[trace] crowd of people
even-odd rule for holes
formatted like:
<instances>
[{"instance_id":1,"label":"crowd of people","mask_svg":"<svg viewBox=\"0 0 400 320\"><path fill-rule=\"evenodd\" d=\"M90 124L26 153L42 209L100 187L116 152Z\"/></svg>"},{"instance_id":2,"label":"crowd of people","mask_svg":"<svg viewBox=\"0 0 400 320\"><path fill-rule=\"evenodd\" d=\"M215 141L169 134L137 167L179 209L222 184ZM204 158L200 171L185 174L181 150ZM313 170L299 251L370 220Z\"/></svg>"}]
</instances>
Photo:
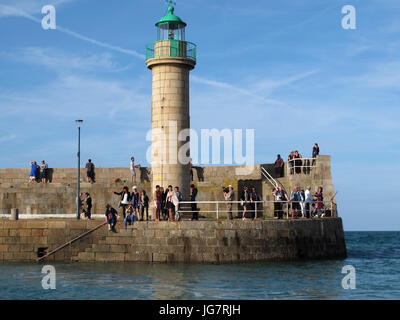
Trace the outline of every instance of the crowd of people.
<instances>
[{"instance_id":1,"label":"crowd of people","mask_svg":"<svg viewBox=\"0 0 400 320\"><path fill-rule=\"evenodd\" d=\"M300 190L299 187L295 187L288 196L286 192L282 187L276 188L272 191L274 198L274 216L278 219L282 219L285 212L289 214L294 218L304 218L323 217L325 214L324 207L323 188L320 186L315 194L312 194L310 190L311 188L307 186L306 190Z\"/></svg>"},{"instance_id":2,"label":"crowd of people","mask_svg":"<svg viewBox=\"0 0 400 320\"><path fill-rule=\"evenodd\" d=\"M315 143L313 147L312 154L312 160L308 159L303 159L302 155L296 150L291 150L288 159L288 164L290 169L289 171L290 175L298 175L302 173L302 169L305 174L309 174L311 169L315 164L316 159L319 154L319 148L318 143ZM280 178L284 176L284 162L279 153L276 160L274 164L275 170L275 174L276 178Z\"/></svg>"},{"instance_id":3,"label":"crowd of people","mask_svg":"<svg viewBox=\"0 0 400 320\"><path fill-rule=\"evenodd\" d=\"M137 186L132 187L132 193L130 192L128 187L124 186L121 192L113 192L120 197L119 206L121 209L121 216L124 220L124 226L132 225L136 221L145 221L144 214L146 217L146 221L152 220L149 214L149 198L144 189L139 194ZM170 184L164 191L164 188L157 185L154 194L154 221L181 221L181 210L180 203L183 199L182 194L178 186L174 187ZM190 190L190 198L192 202L191 207L193 215L192 220L198 220L198 211L197 206L198 192L196 187L192 183ZM108 217L111 205L108 205L106 215ZM107 218L107 223L112 224L110 219ZM118 215L115 218L112 214L112 219L116 219Z\"/></svg>"},{"instance_id":4,"label":"crowd of people","mask_svg":"<svg viewBox=\"0 0 400 320\"><path fill-rule=\"evenodd\" d=\"M247 213L250 213L250 217L253 221L257 219L256 211L257 207L257 202L262 200L262 196L258 194L255 187L251 187L249 191L249 186L244 186L241 192L239 200L241 205L243 209L241 213L238 217L244 220L247 218ZM223 188L223 193L225 201L227 201L228 217L231 220L233 220L233 204L235 200L235 194L232 185L229 185L228 188Z\"/></svg>"}]
</instances>

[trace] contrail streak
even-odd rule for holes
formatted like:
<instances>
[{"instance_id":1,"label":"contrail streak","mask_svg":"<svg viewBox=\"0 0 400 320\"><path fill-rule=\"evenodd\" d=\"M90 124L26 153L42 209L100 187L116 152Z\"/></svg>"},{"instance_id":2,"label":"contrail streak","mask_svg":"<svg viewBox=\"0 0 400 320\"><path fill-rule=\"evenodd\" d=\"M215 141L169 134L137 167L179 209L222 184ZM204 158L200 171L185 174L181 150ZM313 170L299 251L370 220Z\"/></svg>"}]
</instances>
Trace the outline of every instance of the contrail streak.
<instances>
[{"instance_id":1,"label":"contrail streak","mask_svg":"<svg viewBox=\"0 0 400 320\"><path fill-rule=\"evenodd\" d=\"M112 50L122 53L127 54L143 59L145 59L145 55L139 53L133 50L126 49L116 46L100 41L93 39L78 33L72 31L68 29L57 25L56 30L69 35L78 39ZM0 12L2 11L8 14L19 16L23 17L40 24L42 23L42 20L35 17L15 8L8 6L4 5L0 5Z\"/></svg>"}]
</instances>

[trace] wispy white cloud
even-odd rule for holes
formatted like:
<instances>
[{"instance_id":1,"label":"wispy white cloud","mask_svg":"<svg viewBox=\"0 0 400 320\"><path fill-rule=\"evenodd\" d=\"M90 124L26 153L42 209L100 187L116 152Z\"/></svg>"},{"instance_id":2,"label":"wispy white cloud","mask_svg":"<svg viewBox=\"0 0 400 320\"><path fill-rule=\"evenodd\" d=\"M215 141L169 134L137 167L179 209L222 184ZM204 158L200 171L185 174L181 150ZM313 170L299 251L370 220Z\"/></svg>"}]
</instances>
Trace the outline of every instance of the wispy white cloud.
<instances>
[{"instance_id":1,"label":"wispy white cloud","mask_svg":"<svg viewBox=\"0 0 400 320\"><path fill-rule=\"evenodd\" d=\"M251 81L242 86L234 85L224 82L209 79L197 76L191 76L191 80L192 80L196 83L203 84L219 89L226 89L230 90L239 94L245 95L264 102L276 104L283 104L279 101L268 97L276 90L283 87L289 86L295 83L305 79L320 72L319 70L312 70L301 73L294 75L289 76L285 78L279 79L258 78Z\"/></svg>"},{"instance_id":2,"label":"wispy white cloud","mask_svg":"<svg viewBox=\"0 0 400 320\"><path fill-rule=\"evenodd\" d=\"M84 55L78 56L69 54L57 49L49 47L44 48L42 47L27 47L11 52L6 51L0 52L0 56L7 59L29 64L35 64L59 71L71 70L105 72L118 72L123 71L129 68L129 65L124 67L119 66L114 60L112 55L108 53L104 53L92 55Z\"/></svg>"},{"instance_id":3,"label":"wispy white cloud","mask_svg":"<svg viewBox=\"0 0 400 320\"><path fill-rule=\"evenodd\" d=\"M84 41L91 43L98 46L122 53L134 56L141 59L145 59L145 55L141 54L134 50L127 49L117 46L100 41L86 36L76 32L72 31L57 24L57 30L63 33ZM42 23L42 20L35 17L19 7L11 6L0 4L0 16L16 16L23 17L40 24ZM69 0L60 0L58 1L65 2ZM20 6L24 8L24 6Z\"/></svg>"},{"instance_id":4,"label":"wispy white cloud","mask_svg":"<svg viewBox=\"0 0 400 320\"><path fill-rule=\"evenodd\" d=\"M18 137L14 134L8 134L10 135L0 136L0 143L1 143L9 142L16 139Z\"/></svg>"},{"instance_id":5,"label":"wispy white cloud","mask_svg":"<svg viewBox=\"0 0 400 320\"><path fill-rule=\"evenodd\" d=\"M77 1L75 0L2 0L2 4L0 4L0 17L15 16L21 16L23 17L27 15L41 14L41 10L43 6L48 5L52 5L58 7L70 3Z\"/></svg>"}]
</instances>

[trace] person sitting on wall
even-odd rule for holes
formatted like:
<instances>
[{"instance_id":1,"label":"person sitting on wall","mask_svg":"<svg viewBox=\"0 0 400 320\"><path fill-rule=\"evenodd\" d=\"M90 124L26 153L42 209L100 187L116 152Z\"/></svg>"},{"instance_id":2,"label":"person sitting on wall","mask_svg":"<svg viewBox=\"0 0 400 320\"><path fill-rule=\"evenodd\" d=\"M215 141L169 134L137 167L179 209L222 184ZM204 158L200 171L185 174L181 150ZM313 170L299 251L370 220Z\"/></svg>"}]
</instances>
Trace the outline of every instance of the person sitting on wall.
<instances>
[{"instance_id":1,"label":"person sitting on wall","mask_svg":"<svg viewBox=\"0 0 400 320\"><path fill-rule=\"evenodd\" d=\"M279 153L275 162L275 172L276 178L280 178L283 177L283 170L284 162Z\"/></svg>"},{"instance_id":2,"label":"person sitting on wall","mask_svg":"<svg viewBox=\"0 0 400 320\"><path fill-rule=\"evenodd\" d=\"M109 231L115 231L115 227L117 222L117 211L109 204L106 205L106 210L105 214L107 225L108 223Z\"/></svg>"},{"instance_id":3,"label":"person sitting on wall","mask_svg":"<svg viewBox=\"0 0 400 320\"><path fill-rule=\"evenodd\" d=\"M127 228L127 224L132 225L134 224L135 219L134 210L132 205L129 205L126 210L126 217L124 219L124 225L125 229Z\"/></svg>"}]
</instances>

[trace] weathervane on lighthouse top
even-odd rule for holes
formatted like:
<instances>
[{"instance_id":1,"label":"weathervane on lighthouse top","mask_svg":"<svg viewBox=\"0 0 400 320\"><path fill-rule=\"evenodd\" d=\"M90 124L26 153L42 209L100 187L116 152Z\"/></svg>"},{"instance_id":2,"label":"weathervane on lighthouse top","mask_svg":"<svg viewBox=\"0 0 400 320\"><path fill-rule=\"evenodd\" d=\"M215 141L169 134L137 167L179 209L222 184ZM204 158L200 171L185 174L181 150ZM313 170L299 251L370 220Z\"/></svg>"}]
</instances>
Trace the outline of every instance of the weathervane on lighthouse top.
<instances>
[{"instance_id":1,"label":"weathervane on lighthouse top","mask_svg":"<svg viewBox=\"0 0 400 320\"><path fill-rule=\"evenodd\" d=\"M165 0L165 3L170 6L176 5L176 0Z\"/></svg>"}]
</instances>

